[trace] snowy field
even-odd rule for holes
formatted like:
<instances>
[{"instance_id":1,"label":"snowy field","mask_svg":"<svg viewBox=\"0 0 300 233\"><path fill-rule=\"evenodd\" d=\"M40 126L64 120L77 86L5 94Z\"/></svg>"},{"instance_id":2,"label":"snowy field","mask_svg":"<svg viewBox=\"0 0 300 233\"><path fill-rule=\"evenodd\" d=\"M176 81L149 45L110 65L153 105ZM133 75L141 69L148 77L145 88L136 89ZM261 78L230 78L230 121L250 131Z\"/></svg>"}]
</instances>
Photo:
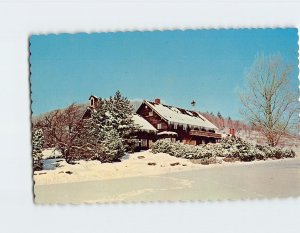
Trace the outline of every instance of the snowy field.
<instances>
[{"instance_id":1,"label":"snowy field","mask_svg":"<svg viewBox=\"0 0 300 233\"><path fill-rule=\"evenodd\" d=\"M49 170L36 171L34 174L34 179L35 185L42 185L79 182L102 180L118 179L122 178L142 176L149 176L163 174L201 169L206 169L215 167L234 166L266 163L271 162L277 162L273 160L245 162L238 162L230 163L222 162L222 164L217 164L203 165L195 163L187 159L179 158L163 153L154 154L150 151L139 152L131 154L123 158L122 162L108 163L102 163L98 161L88 161L80 160L74 165L66 163L63 159L59 159L55 169ZM43 158L52 157L54 156L47 150ZM297 159L299 158L299 151L297 151ZM56 156L60 156L57 152Z\"/></svg>"},{"instance_id":2,"label":"snowy field","mask_svg":"<svg viewBox=\"0 0 300 233\"><path fill-rule=\"evenodd\" d=\"M141 176L183 171L197 168L200 165L192 163L190 160L173 157L167 154L160 153L158 154L154 154L149 151L144 151L131 154L125 157L121 162L109 163L102 163L98 161L88 161L80 160L74 165L70 165L63 160L58 163L58 167L53 170L46 170L35 172L34 177L35 185L54 184L61 183L80 182L85 181L100 180L122 178L136 176Z\"/></svg>"},{"instance_id":3,"label":"snowy field","mask_svg":"<svg viewBox=\"0 0 300 233\"><path fill-rule=\"evenodd\" d=\"M93 203L130 202L153 201L175 201L224 200L280 198L289 197L296 197L300 195L300 158L260 161L246 163L227 163L215 165L203 165L187 163L187 166L182 166L184 161L171 158L165 154L160 154L152 155L148 152L142 152L130 156L129 160L116 164L105 164L101 165L90 163L82 163L74 166L72 175L62 174L58 174L54 171L48 174L35 176L35 180L40 184L34 187L35 197L36 204L56 204L70 203L74 204ZM152 166L147 165L147 161L153 161L153 156L157 156L156 160L157 166ZM175 161L182 162L182 164L173 167L168 164ZM149 157L144 159L137 159L137 156L143 156ZM69 169L71 167L62 167L61 170Z\"/></svg>"}]
</instances>

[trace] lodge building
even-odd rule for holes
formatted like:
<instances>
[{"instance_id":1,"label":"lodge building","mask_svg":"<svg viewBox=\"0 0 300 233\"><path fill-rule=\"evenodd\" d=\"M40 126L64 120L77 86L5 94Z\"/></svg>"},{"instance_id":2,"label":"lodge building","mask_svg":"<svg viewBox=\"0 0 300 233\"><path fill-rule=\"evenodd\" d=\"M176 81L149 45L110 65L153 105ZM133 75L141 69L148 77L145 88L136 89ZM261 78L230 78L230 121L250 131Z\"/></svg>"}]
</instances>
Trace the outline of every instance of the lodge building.
<instances>
[{"instance_id":1,"label":"lodge building","mask_svg":"<svg viewBox=\"0 0 300 233\"><path fill-rule=\"evenodd\" d=\"M155 99L155 102L144 100L133 116L133 120L138 127L138 129L135 133L137 140L137 146L138 150L149 149L154 141L162 139L174 141L179 141L186 144L197 145L218 142L221 138L221 134L216 133L217 127L198 112L189 110L167 105L161 103L160 99ZM90 117L92 111L100 101L97 97L92 95L89 99L90 100L90 104L83 117Z\"/></svg>"}]
</instances>

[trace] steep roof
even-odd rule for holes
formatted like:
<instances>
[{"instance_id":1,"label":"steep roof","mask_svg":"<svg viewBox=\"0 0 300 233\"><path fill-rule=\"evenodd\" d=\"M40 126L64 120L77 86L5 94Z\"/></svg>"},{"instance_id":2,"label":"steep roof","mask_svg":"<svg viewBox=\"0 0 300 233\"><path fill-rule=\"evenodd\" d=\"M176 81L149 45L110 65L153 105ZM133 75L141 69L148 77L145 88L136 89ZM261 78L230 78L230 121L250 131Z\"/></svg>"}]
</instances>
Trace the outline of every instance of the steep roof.
<instances>
[{"instance_id":1,"label":"steep roof","mask_svg":"<svg viewBox=\"0 0 300 233\"><path fill-rule=\"evenodd\" d=\"M170 123L181 125L189 126L192 128L200 127L208 129L218 129L218 128L199 113L195 111L188 110L172 106L165 105L160 103L155 103L150 101L144 100L144 103L164 119Z\"/></svg>"},{"instance_id":2,"label":"steep roof","mask_svg":"<svg viewBox=\"0 0 300 233\"><path fill-rule=\"evenodd\" d=\"M135 124L139 126L140 127L139 129L140 131L153 132L157 132L156 128L152 126L149 122L139 115L137 114L133 114L133 118L132 118Z\"/></svg>"},{"instance_id":3,"label":"steep roof","mask_svg":"<svg viewBox=\"0 0 300 233\"><path fill-rule=\"evenodd\" d=\"M90 95L89 100L92 98L100 99L98 97L94 95Z\"/></svg>"}]
</instances>

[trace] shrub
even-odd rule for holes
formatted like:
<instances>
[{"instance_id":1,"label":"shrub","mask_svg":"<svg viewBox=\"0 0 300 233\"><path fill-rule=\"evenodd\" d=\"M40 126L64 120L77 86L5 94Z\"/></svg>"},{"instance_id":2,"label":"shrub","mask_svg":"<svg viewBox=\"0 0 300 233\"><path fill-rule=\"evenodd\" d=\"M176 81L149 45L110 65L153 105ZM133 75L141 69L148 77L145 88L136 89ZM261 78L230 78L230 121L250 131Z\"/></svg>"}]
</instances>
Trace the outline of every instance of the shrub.
<instances>
[{"instance_id":1,"label":"shrub","mask_svg":"<svg viewBox=\"0 0 300 233\"><path fill-rule=\"evenodd\" d=\"M159 140L157 141L153 144L152 151L154 153L167 153L171 151L171 148L172 144L167 142L168 141L163 140Z\"/></svg>"},{"instance_id":2,"label":"shrub","mask_svg":"<svg viewBox=\"0 0 300 233\"><path fill-rule=\"evenodd\" d=\"M226 138L221 140L220 145L221 148L223 148L223 153L224 157L231 157L238 158L242 161L251 161L256 159L259 160L265 160L269 158L281 159L282 158L291 158L295 157L295 152L292 150L286 150L276 147L265 146L259 145L255 145L251 143L245 141L239 138L233 137L228 137Z\"/></svg>"},{"instance_id":3,"label":"shrub","mask_svg":"<svg viewBox=\"0 0 300 233\"><path fill-rule=\"evenodd\" d=\"M33 165L33 170L35 171L42 170L43 166L42 165L42 150L44 142L44 140L43 131L40 129L36 130L35 130L32 135L32 147Z\"/></svg>"},{"instance_id":4,"label":"shrub","mask_svg":"<svg viewBox=\"0 0 300 233\"><path fill-rule=\"evenodd\" d=\"M184 144L177 142L172 142L165 140L158 140L153 144L152 148L152 152L155 153L167 153L172 156L184 158L189 159L199 159L215 157L212 152L212 151L208 149L203 147Z\"/></svg>"},{"instance_id":5,"label":"shrub","mask_svg":"<svg viewBox=\"0 0 300 233\"><path fill-rule=\"evenodd\" d=\"M153 153L167 153L172 156L184 158L189 159L201 159L200 164L209 164L217 162L216 157L224 157L224 161L232 162L240 160L241 161L265 160L269 158L276 159L287 158L291 158L295 157L295 153L293 150L283 149L276 147L257 145L247 142L239 138L233 137L228 137L220 141L222 142L215 144L209 144L201 146L195 146L184 144L177 142L172 142L165 140L160 140L154 143L152 149Z\"/></svg>"},{"instance_id":6,"label":"shrub","mask_svg":"<svg viewBox=\"0 0 300 233\"><path fill-rule=\"evenodd\" d=\"M286 158L294 158L296 155L295 151L294 151L291 149L286 149L284 150L283 151L283 157Z\"/></svg>"}]
</instances>

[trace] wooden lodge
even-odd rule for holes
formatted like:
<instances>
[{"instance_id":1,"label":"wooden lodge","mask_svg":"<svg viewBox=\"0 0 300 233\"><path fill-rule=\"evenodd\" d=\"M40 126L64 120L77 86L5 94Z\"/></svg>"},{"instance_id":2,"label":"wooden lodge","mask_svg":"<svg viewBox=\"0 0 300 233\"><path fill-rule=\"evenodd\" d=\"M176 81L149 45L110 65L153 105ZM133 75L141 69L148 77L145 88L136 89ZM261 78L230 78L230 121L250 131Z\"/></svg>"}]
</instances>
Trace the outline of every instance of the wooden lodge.
<instances>
[{"instance_id":1,"label":"wooden lodge","mask_svg":"<svg viewBox=\"0 0 300 233\"><path fill-rule=\"evenodd\" d=\"M179 141L186 144L197 145L218 142L221 138L221 134L216 133L217 127L209 121L198 112L167 105L161 103L159 98L153 102L144 100L133 116L133 120L138 127L138 129L135 133L137 140L137 150L142 150L149 149L154 142L161 139L175 141ZM99 100L97 97L92 95L89 99L90 101L90 105L84 114L83 118L87 118L91 117L91 111L97 107L98 107Z\"/></svg>"},{"instance_id":2,"label":"wooden lodge","mask_svg":"<svg viewBox=\"0 0 300 233\"><path fill-rule=\"evenodd\" d=\"M214 125L199 113L195 111L188 110L172 106L165 105L160 102L160 99L157 99L153 102L145 100L137 110L137 114L141 116L149 122L153 126L157 129L157 139L165 138L174 141L179 141L187 144L196 145L202 144L213 143L218 142L221 138L221 134L216 133L217 127Z\"/></svg>"}]
</instances>

